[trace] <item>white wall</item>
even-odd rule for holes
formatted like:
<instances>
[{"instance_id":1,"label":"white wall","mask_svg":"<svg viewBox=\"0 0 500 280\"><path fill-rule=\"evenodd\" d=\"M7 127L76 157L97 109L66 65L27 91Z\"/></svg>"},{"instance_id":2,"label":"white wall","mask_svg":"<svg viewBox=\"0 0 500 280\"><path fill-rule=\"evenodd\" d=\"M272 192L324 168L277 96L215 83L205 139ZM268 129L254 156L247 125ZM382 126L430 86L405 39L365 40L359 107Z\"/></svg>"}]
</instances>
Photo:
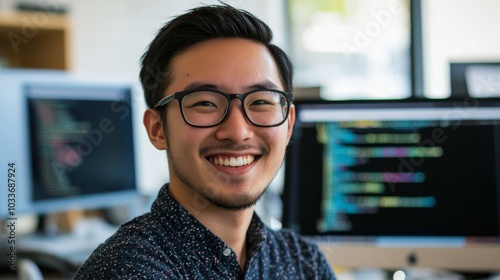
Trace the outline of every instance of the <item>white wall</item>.
<instances>
[{"instance_id":1,"label":"white wall","mask_svg":"<svg viewBox=\"0 0 500 280\"><path fill-rule=\"evenodd\" d=\"M422 0L422 13L424 69L424 89L427 97L438 98L448 97L450 93L450 84L449 61L500 61L500 1L496 0Z\"/></svg>"},{"instance_id":2,"label":"white wall","mask_svg":"<svg viewBox=\"0 0 500 280\"><path fill-rule=\"evenodd\" d=\"M215 4L219 1L173 0L126 0L109 0L105 1L95 0L77 0L68 2L71 15L72 30L71 35L72 71L76 77L84 80L113 81L132 83L136 89L134 96L135 113L138 149L137 150L139 185L143 193L154 194L164 182L168 181L168 172L165 152L156 150L150 143L142 125L142 114L145 108L144 101L138 79L140 58L159 28L174 16L182 13L188 9L196 7L202 4ZM275 43L284 48L285 36L283 0L228 0L224 2L233 6L250 11L270 25L275 34Z\"/></svg>"},{"instance_id":3,"label":"white wall","mask_svg":"<svg viewBox=\"0 0 500 280\"><path fill-rule=\"evenodd\" d=\"M201 4L213 4L218 2L214 0L151 0L147 1L133 0L76 0L66 2L71 12L72 26L72 71L78 78L94 80L111 80L133 83L137 90L135 96L136 114L136 127L139 134L138 141L139 178L142 190L154 192L167 178L167 167L164 153L154 149L147 138L142 125L142 113L145 107L138 80L140 57L160 26L176 15ZM450 94L449 75L449 60L500 60L500 16L496 15L500 8L500 0L423 0L423 15L424 89L427 97L438 98L446 97ZM275 33L275 43L287 50L284 0L225 0L228 4L250 11L268 23Z\"/></svg>"},{"instance_id":4,"label":"white wall","mask_svg":"<svg viewBox=\"0 0 500 280\"><path fill-rule=\"evenodd\" d=\"M147 1L133 0L109 0L105 1L91 0L77 0L70 2L72 18L72 46L73 52L72 59L73 69L75 73L82 76L101 77L114 76L137 80L139 68L139 59L159 28L174 16L202 4L215 4L219 1L206 1L151 0ZM284 25L283 21L284 15L283 0L227 0L226 2L236 7L245 9L255 14L269 24L276 32L276 42L283 47L284 39Z\"/></svg>"}]
</instances>

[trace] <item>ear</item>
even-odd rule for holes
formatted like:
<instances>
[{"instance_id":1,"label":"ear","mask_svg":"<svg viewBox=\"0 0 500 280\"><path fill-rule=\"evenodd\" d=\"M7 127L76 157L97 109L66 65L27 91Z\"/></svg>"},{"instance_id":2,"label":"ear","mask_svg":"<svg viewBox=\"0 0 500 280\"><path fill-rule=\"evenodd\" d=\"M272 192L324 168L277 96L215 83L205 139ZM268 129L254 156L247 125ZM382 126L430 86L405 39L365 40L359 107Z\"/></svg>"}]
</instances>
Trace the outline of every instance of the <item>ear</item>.
<instances>
[{"instance_id":1,"label":"ear","mask_svg":"<svg viewBox=\"0 0 500 280\"><path fill-rule=\"evenodd\" d=\"M291 137L293 130L295 119L295 106L292 104L291 103L290 110L288 118L288 122L287 127L288 125L287 139L287 143L288 143Z\"/></svg>"},{"instance_id":2,"label":"ear","mask_svg":"<svg viewBox=\"0 0 500 280\"><path fill-rule=\"evenodd\" d=\"M163 124L161 120L161 116L159 115L158 111L151 109L147 109L144 114L143 119L143 123L146 129L149 138L151 142L157 149L162 150L166 150L167 148L166 136L164 133Z\"/></svg>"}]
</instances>

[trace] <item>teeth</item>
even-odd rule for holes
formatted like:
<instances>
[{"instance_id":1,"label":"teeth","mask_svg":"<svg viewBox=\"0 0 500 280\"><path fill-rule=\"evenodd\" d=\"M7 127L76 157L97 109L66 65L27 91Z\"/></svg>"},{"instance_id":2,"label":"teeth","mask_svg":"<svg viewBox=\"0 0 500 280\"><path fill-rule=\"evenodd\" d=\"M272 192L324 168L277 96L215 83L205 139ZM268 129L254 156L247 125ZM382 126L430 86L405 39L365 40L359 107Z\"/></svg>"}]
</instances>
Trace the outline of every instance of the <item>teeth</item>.
<instances>
[{"instance_id":1,"label":"teeth","mask_svg":"<svg viewBox=\"0 0 500 280\"><path fill-rule=\"evenodd\" d=\"M230 157L213 157L209 160L217 165L228 166L234 167L238 167L250 164L255 160L255 157L251 155L246 155L248 156Z\"/></svg>"}]
</instances>

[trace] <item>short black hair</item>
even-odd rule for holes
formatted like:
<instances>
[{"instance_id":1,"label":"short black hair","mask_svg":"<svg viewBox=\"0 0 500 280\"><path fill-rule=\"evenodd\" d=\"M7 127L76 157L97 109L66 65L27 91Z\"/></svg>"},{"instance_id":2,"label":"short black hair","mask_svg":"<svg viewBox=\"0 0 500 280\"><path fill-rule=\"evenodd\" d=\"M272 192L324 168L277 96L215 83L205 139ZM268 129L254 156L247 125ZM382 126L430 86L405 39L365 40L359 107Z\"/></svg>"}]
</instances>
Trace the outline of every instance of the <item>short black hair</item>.
<instances>
[{"instance_id":1,"label":"short black hair","mask_svg":"<svg viewBox=\"0 0 500 280\"><path fill-rule=\"evenodd\" d=\"M177 54L198 43L215 38L239 38L251 40L261 43L267 47L277 64L285 91L292 92L293 86L293 67L289 58L283 50L271 43L273 36L271 29L262 21L248 12L243 10L237 9L226 4L205 6L192 9L168 22L160 29L141 59L140 79L144 92L146 102L149 108L153 108L156 103L163 97L163 93L171 81L170 63Z\"/></svg>"}]
</instances>

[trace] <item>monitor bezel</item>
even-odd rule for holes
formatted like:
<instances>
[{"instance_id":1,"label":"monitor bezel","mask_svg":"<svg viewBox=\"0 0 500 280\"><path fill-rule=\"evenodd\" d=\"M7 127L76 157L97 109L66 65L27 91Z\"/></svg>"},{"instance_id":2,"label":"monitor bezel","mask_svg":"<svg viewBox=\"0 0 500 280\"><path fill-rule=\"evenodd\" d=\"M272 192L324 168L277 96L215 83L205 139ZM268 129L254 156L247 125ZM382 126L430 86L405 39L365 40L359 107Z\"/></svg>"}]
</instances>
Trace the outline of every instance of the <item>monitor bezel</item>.
<instances>
[{"instance_id":1,"label":"monitor bezel","mask_svg":"<svg viewBox=\"0 0 500 280\"><path fill-rule=\"evenodd\" d=\"M132 99L132 86L127 84L101 83L94 83L72 82L66 81L64 82L30 82L24 83L22 87L24 116L27 123L24 134L30 139L29 111L29 102L30 98L52 99L56 100L60 99L76 101L83 100L97 100L114 101L118 100L126 103L127 117L123 120L127 122L126 126L130 129L132 140L130 154L134 171L134 175L133 189L122 190L104 193L80 195L79 196L51 198L37 201L33 200L32 188L33 184L31 161L32 148L29 140L25 144L25 149L29 154L27 157L30 163L27 167L25 179L24 190L17 190L24 195L19 196L19 214L37 214L39 215L72 211L103 209L131 205L135 207L140 200L140 193L138 189L137 166L134 149L134 125Z\"/></svg>"},{"instance_id":2,"label":"monitor bezel","mask_svg":"<svg viewBox=\"0 0 500 280\"><path fill-rule=\"evenodd\" d=\"M458 271L500 271L500 262L496 261L500 258L500 236L493 242L485 242L458 244L440 244L438 239L414 239L418 242L409 242L403 238L400 242L383 244L375 239L367 242L367 238L358 239L349 237L329 239L324 236L306 236L319 244L322 250L333 267L398 269L405 268L437 268ZM427 108L448 109L455 113L463 113L473 108L484 108L493 107L500 110L500 98L479 99L470 97L464 98L434 99L363 100L298 100L294 101L296 116L296 127L301 125L300 115L303 107L319 106L331 106L341 109L358 109L375 108L384 109ZM284 204L283 227L299 230L296 225L297 218L290 209L299 199L295 184L297 175L300 171L296 165L290 164L285 159L284 174L285 189L283 195ZM292 150L298 148L294 143L294 137L300 137L300 130L295 130L288 148L287 157L293 161Z\"/></svg>"}]
</instances>

